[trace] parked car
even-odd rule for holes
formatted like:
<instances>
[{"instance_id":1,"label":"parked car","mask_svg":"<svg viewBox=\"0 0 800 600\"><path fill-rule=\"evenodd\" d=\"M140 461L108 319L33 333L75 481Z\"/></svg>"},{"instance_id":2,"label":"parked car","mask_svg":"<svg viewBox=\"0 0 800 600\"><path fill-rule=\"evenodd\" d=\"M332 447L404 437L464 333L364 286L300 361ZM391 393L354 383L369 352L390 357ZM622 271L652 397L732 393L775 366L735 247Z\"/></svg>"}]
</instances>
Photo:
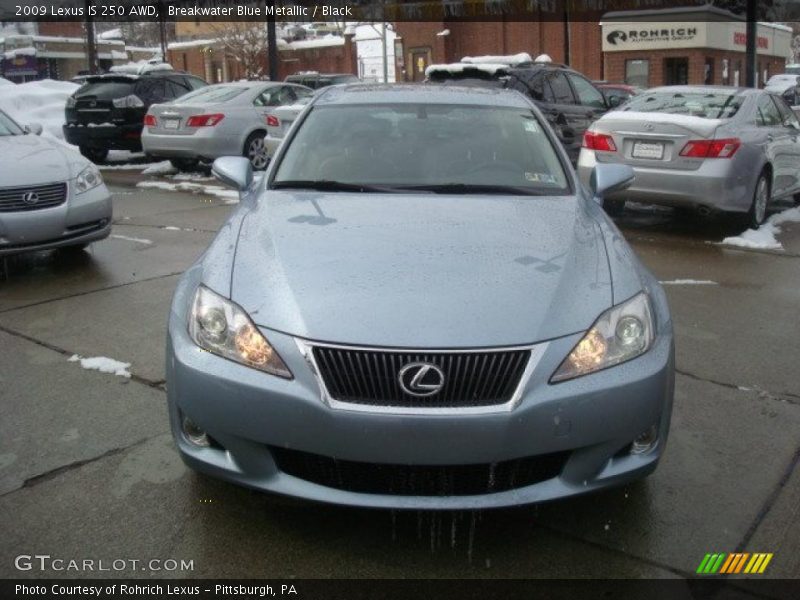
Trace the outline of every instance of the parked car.
<instances>
[{"instance_id":1,"label":"parked car","mask_svg":"<svg viewBox=\"0 0 800 600\"><path fill-rule=\"evenodd\" d=\"M632 170L624 165L597 165L592 196L581 184L541 110L519 93L471 88L359 85L330 87L315 96L261 179L254 179L251 164L241 156L216 159L211 172L241 192L242 202L197 264L187 270L178 283L171 310L166 353L168 404L175 443L186 464L199 471L256 489L337 504L406 509L476 509L539 502L623 484L653 472L664 451L670 423L674 380L673 333L664 292L656 279L643 267L599 205L601 196L630 182Z\"/></svg>"},{"instance_id":2,"label":"parked car","mask_svg":"<svg viewBox=\"0 0 800 600\"><path fill-rule=\"evenodd\" d=\"M112 73L87 77L86 82L67 99L65 113L64 137L68 143L78 146L83 155L94 162L103 162L111 149L126 150L137 152L142 150L141 137L144 116L151 104L162 103L177 98L194 90L207 85L204 80L188 74L164 68L144 72L140 74Z\"/></svg>"},{"instance_id":3,"label":"parked car","mask_svg":"<svg viewBox=\"0 0 800 600\"><path fill-rule=\"evenodd\" d=\"M255 169L264 170L269 160L264 141L272 110L282 105L291 105L303 98L310 98L314 91L302 86L276 82L255 82L251 81L211 85L195 91L169 103L152 105L145 116L142 145L146 154L169 159L178 169L192 169L199 161L210 162L219 156L238 155L247 157Z\"/></svg>"},{"instance_id":4,"label":"parked car","mask_svg":"<svg viewBox=\"0 0 800 600\"><path fill-rule=\"evenodd\" d=\"M641 88L625 84L618 84L603 82L594 82L594 84L604 95L610 107L615 108L623 104L632 97L642 92Z\"/></svg>"},{"instance_id":5,"label":"parked car","mask_svg":"<svg viewBox=\"0 0 800 600\"><path fill-rule=\"evenodd\" d=\"M267 126L267 135L265 139L265 144L267 153L271 160L283 139L299 115L311 100L313 96L306 96L297 100L294 104L277 107L269 111L266 118Z\"/></svg>"},{"instance_id":6,"label":"parked car","mask_svg":"<svg viewBox=\"0 0 800 600\"><path fill-rule=\"evenodd\" d=\"M704 213L723 211L746 215L750 226L757 227L764 221L771 200L800 193L800 125L796 116L780 96L756 89L697 86L669 86L652 89L632 99L619 110L611 112L596 121L586 133L578 165L578 172L582 181L588 185L594 168L599 164L620 163L631 166L636 173L635 182L626 191L609 195L606 201L607 211L620 212L626 199L682 208L696 209Z\"/></svg>"},{"instance_id":7,"label":"parked car","mask_svg":"<svg viewBox=\"0 0 800 600\"><path fill-rule=\"evenodd\" d=\"M38 250L57 248L82 248L92 242L108 237L112 226L112 208L111 197L96 166L77 152L54 139L39 137L43 127L36 124L21 125L0 110L0 256Z\"/></svg>"},{"instance_id":8,"label":"parked car","mask_svg":"<svg viewBox=\"0 0 800 600\"><path fill-rule=\"evenodd\" d=\"M286 76L285 82L301 85L315 90L332 85L359 82L358 76L351 74L330 74L314 72L302 72L297 74Z\"/></svg>"},{"instance_id":9,"label":"parked car","mask_svg":"<svg viewBox=\"0 0 800 600\"><path fill-rule=\"evenodd\" d=\"M432 65L426 70L427 80L432 83L459 85L485 85L518 90L533 100L546 116L574 165L579 154L583 133L593 122L610 108L605 96L583 75L564 65L551 62L545 60L508 64L483 62L442 65Z\"/></svg>"},{"instance_id":10,"label":"parked car","mask_svg":"<svg viewBox=\"0 0 800 600\"><path fill-rule=\"evenodd\" d=\"M790 74L779 74L773 76L766 82L765 91L781 95L790 106L795 106L800 104L800 75Z\"/></svg>"}]
</instances>

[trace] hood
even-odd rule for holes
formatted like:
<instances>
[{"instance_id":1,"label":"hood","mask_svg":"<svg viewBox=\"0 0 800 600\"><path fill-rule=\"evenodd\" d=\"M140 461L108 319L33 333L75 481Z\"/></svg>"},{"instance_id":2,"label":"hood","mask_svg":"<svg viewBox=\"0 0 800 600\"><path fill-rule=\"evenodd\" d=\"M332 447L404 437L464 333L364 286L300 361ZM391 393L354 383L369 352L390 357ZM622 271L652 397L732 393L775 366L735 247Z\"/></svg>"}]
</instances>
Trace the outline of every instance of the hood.
<instances>
[{"instance_id":1,"label":"hood","mask_svg":"<svg viewBox=\"0 0 800 600\"><path fill-rule=\"evenodd\" d=\"M258 325L309 339L350 344L425 348L474 347L527 344L588 329L599 314L612 304L608 258L598 226L588 215L582 201L572 198L540 197L361 194L267 191L241 228L232 275L232 299L245 309Z\"/></svg>"},{"instance_id":2,"label":"hood","mask_svg":"<svg viewBox=\"0 0 800 600\"><path fill-rule=\"evenodd\" d=\"M681 130L707 138L711 136L719 126L730 121L726 119L711 119L693 116L653 112L643 112L619 110L606 113L597 122L616 131L631 128L635 131L641 131L644 124L659 125L665 125L677 130Z\"/></svg>"},{"instance_id":3,"label":"hood","mask_svg":"<svg viewBox=\"0 0 800 600\"><path fill-rule=\"evenodd\" d=\"M0 136L0 187L11 187L25 185L34 185L50 183L72 179L89 163L80 154L57 141L34 135L19 135L15 136Z\"/></svg>"}]
</instances>

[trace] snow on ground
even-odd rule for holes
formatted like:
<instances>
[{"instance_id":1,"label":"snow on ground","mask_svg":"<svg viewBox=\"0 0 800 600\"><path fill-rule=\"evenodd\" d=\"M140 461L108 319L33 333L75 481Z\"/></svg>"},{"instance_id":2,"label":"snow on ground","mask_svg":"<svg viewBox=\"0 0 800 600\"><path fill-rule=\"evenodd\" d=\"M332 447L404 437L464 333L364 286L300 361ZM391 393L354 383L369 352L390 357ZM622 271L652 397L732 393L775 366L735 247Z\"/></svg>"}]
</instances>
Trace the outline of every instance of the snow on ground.
<instances>
[{"instance_id":1,"label":"snow on ground","mask_svg":"<svg viewBox=\"0 0 800 600\"><path fill-rule=\"evenodd\" d=\"M111 163L127 163L133 160L143 159L146 155L142 152L133 152L126 150L110 150L106 159L106 162Z\"/></svg>"},{"instance_id":2,"label":"snow on ground","mask_svg":"<svg viewBox=\"0 0 800 600\"><path fill-rule=\"evenodd\" d=\"M8 85L15 85L14 83L2 77L0 77L0 87Z\"/></svg>"},{"instance_id":3,"label":"snow on ground","mask_svg":"<svg viewBox=\"0 0 800 600\"><path fill-rule=\"evenodd\" d=\"M104 373L108 373L127 378L131 377L129 370L131 363L126 363L102 356L85 358L75 354L68 358L69 362L80 362L81 367L88 370L96 370Z\"/></svg>"},{"instance_id":4,"label":"snow on ground","mask_svg":"<svg viewBox=\"0 0 800 600\"><path fill-rule=\"evenodd\" d=\"M154 243L148 239L131 237L122 235L113 234L109 236L112 238L148 245Z\"/></svg>"},{"instance_id":5,"label":"snow on ground","mask_svg":"<svg viewBox=\"0 0 800 600\"><path fill-rule=\"evenodd\" d=\"M773 215L757 230L749 229L737 236L728 237L718 244L720 245L754 249L779 250L783 250L782 244L778 241L776 237L781 231L780 225L789 222L800 222L800 207L795 207Z\"/></svg>"},{"instance_id":6,"label":"snow on ground","mask_svg":"<svg viewBox=\"0 0 800 600\"><path fill-rule=\"evenodd\" d=\"M211 181L215 179L213 176L208 176L202 173L193 173L179 172L174 175L168 176L170 179L178 181Z\"/></svg>"},{"instance_id":7,"label":"snow on ground","mask_svg":"<svg viewBox=\"0 0 800 600\"><path fill-rule=\"evenodd\" d=\"M231 190L218 186L207 185L191 182L183 182L173 183L161 181L145 181L137 183L137 188L148 188L159 189L167 191L183 191L188 192L203 193L216 196L224 199L226 204L235 204L239 202L239 191Z\"/></svg>"},{"instance_id":8,"label":"snow on ground","mask_svg":"<svg viewBox=\"0 0 800 600\"><path fill-rule=\"evenodd\" d=\"M717 282L709 280L680 279L674 279L676 280L659 281L663 285L717 285Z\"/></svg>"},{"instance_id":9,"label":"snow on ground","mask_svg":"<svg viewBox=\"0 0 800 600\"><path fill-rule=\"evenodd\" d=\"M47 79L20 84L0 85L0 109L22 124L37 123L42 125L46 133L53 137L63 140L62 126L65 120L65 108L66 100L79 86L71 82L57 81Z\"/></svg>"},{"instance_id":10,"label":"snow on ground","mask_svg":"<svg viewBox=\"0 0 800 600\"><path fill-rule=\"evenodd\" d=\"M155 163L149 166L142 171L142 174L147 175L159 175L174 174L179 171L174 167L172 165L167 159L166 161Z\"/></svg>"}]
</instances>

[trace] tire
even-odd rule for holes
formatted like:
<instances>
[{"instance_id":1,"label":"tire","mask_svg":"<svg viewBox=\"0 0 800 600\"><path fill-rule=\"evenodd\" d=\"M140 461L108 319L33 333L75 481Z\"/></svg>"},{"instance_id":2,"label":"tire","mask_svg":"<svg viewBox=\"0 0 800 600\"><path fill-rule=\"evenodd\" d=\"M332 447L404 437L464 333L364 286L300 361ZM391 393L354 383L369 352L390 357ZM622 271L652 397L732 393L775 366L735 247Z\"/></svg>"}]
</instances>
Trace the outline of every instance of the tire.
<instances>
[{"instance_id":1,"label":"tire","mask_svg":"<svg viewBox=\"0 0 800 600\"><path fill-rule=\"evenodd\" d=\"M200 161L195 158L170 158L169 161L171 165L180 171L184 171L188 173L197 170L197 166Z\"/></svg>"},{"instance_id":2,"label":"tire","mask_svg":"<svg viewBox=\"0 0 800 600\"><path fill-rule=\"evenodd\" d=\"M89 160L94 163L101 163L106 160L109 152L107 149L102 149L94 148L86 146L80 146L79 150L82 155Z\"/></svg>"},{"instance_id":3,"label":"tire","mask_svg":"<svg viewBox=\"0 0 800 600\"><path fill-rule=\"evenodd\" d=\"M771 192L768 172L765 170L761 172L756 183L754 194L750 209L746 216L746 222L747 226L753 229L758 229L765 220L770 201L770 196Z\"/></svg>"},{"instance_id":4,"label":"tire","mask_svg":"<svg viewBox=\"0 0 800 600\"><path fill-rule=\"evenodd\" d=\"M254 170L261 171L266 169L270 160L267 154L267 150L264 142L265 134L260 132L253 132L247 139L244 145L243 156L249 160Z\"/></svg>"},{"instance_id":5,"label":"tire","mask_svg":"<svg viewBox=\"0 0 800 600\"><path fill-rule=\"evenodd\" d=\"M625 204L625 200L603 200L603 208L609 216L618 216L622 214L624 210Z\"/></svg>"}]
</instances>

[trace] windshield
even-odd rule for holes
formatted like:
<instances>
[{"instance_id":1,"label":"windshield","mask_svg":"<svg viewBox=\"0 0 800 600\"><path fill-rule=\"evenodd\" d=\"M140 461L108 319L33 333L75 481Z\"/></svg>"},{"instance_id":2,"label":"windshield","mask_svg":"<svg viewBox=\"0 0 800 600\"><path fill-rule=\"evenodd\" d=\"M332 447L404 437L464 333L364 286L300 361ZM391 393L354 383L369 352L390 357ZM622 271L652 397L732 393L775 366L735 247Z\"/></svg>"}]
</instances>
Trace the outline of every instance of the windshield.
<instances>
[{"instance_id":1,"label":"windshield","mask_svg":"<svg viewBox=\"0 0 800 600\"><path fill-rule=\"evenodd\" d=\"M19 126L4 113L0 110L0 136L22 135L24 132Z\"/></svg>"},{"instance_id":2,"label":"windshield","mask_svg":"<svg viewBox=\"0 0 800 600\"><path fill-rule=\"evenodd\" d=\"M710 119L724 119L733 117L742 105L744 101L744 97L726 92L697 92L655 91L632 97L620 111L651 112L692 116Z\"/></svg>"},{"instance_id":3,"label":"windshield","mask_svg":"<svg viewBox=\"0 0 800 600\"><path fill-rule=\"evenodd\" d=\"M477 192L527 194L559 194L568 192L567 177L551 141L531 111L517 108L410 103L386 105L327 106L313 108L291 141L276 172L272 187L302 186L302 182L323 182L356 186L362 185L381 186L381 191L404 189L427 189L444 193Z\"/></svg>"},{"instance_id":4,"label":"windshield","mask_svg":"<svg viewBox=\"0 0 800 600\"><path fill-rule=\"evenodd\" d=\"M231 86L222 85L218 86L212 86L204 87L196 91L188 93L180 98L180 104L198 104L221 103L226 102L244 93L248 88L240 86Z\"/></svg>"}]
</instances>

